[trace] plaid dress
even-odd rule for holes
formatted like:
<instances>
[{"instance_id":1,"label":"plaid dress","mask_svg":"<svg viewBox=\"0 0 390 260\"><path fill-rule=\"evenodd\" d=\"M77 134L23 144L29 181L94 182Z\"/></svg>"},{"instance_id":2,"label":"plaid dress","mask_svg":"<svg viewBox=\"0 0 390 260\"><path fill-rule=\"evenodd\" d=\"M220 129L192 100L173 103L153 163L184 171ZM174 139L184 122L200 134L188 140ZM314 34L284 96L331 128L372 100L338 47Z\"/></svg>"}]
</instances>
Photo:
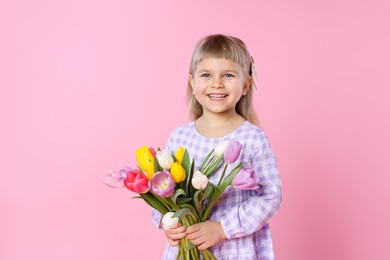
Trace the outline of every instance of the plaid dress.
<instances>
[{"instance_id":1,"label":"plaid dress","mask_svg":"<svg viewBox=\"0 0 390 260\"><path fill-rule=\"evenodd\" d=\"M175 130L171 134L166 147L168 151L176 151L178 147L185 147L195 163L195 170L199 167L208 153L220 143L226 140L235 140L240 142L243 146L240 156L236 163L228 166L227 174L241 161L244 166L251 166L259 179L259 189L254 191L242 191L229 186L214 207L208 219L220 222L227 238L210 248L216 257L223 260L253 260L257 259L266 260L274 259L274 251L268 221L277 211L280 207L282 198L281 183L276 160L265 133L259 128L246 121L242 125L232 132L222 138L208 138L201 135L197 132L193 121ZM168 243L161 259L171 260L176 258L178 247L170 247ZM153 222L158 228L162 215L154 209L152 213ZM208 179L216 185L223 170L219 169Z\"/></svg>"}]
</instances>

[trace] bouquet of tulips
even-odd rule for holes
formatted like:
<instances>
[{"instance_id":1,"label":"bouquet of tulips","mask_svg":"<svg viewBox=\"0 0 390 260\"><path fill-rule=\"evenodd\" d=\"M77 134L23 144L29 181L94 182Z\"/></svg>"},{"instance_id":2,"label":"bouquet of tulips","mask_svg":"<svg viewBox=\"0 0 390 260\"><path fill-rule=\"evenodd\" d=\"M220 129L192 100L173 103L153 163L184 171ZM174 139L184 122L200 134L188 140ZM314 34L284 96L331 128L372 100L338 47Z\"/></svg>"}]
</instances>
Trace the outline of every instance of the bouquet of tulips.
<instances>
[{"instance_id":1,"label":"bouquet of tulips","mask_svg":"<svg viewBox=\"0 0 390 260\"><path fill-rule=\"evenodd\" d=\"M184 226L189 226L207 220L211 210L229 184L239 189L253 189L258 184L252 169L248 168L243 168L240 162L230 173L226 174L228 165L234 163L240 155L242 144L235 141L225 141L219 145L207 155L200 167L196 169L193 161L185 148L181 147L176 152L157 149L157 153L153 148L144 146L136 150L136 158L138 165L138 169L125 168L117 172L112 171L104 178L104 183L111 187L120 188L124 187L140 195L136 198L141 198L152 207L160 212L163 216L161 223L164 229L168 229L179 221ZM209 249L200 251L184 237L180 244L177 259L200 259L200 254L205 259L216 259ZM223 162L224 164L222 173L217 184L210 183L208 179Z\"/></svg>"}]
</instances>

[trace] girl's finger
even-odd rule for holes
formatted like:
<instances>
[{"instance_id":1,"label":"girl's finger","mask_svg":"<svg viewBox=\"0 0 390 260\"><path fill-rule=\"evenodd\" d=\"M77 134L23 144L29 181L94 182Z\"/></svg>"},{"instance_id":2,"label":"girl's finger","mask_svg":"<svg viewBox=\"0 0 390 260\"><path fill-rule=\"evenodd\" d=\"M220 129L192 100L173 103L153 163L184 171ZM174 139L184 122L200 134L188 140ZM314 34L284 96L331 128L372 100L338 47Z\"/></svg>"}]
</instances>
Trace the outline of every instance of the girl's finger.
<instances>
[{"instance_id":1,"label":"girl's finger","mask_svg":"<svg viewBox=\"0 0 390 260\"><path fill-rule=\"evenodd\" d=\"M175 239L169 239L168 242L169 242L170 246L175 247L179 245L180 241Z\"/></svg>"}]
</instances>

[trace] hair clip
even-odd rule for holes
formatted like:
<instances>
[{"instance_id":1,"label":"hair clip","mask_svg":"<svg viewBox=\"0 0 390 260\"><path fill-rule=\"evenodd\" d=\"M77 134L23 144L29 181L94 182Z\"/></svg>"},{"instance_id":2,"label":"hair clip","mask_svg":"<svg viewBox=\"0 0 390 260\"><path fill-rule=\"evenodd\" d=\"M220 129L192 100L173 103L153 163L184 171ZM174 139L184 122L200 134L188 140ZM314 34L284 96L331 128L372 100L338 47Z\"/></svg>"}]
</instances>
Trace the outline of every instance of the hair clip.
<instances>
[{"instance_id":1,"label":"hair clip","mask_svg":"<svg viewBox=\"0 0 390 260\"><path fill-rule=\"evenodd\" d=\"M250 74L251 78L252 76L253 85L254 85L256 90L258 89L257 86L257 71L253 57L251 57L251 61Z\"/></svg>"}]
</instances>

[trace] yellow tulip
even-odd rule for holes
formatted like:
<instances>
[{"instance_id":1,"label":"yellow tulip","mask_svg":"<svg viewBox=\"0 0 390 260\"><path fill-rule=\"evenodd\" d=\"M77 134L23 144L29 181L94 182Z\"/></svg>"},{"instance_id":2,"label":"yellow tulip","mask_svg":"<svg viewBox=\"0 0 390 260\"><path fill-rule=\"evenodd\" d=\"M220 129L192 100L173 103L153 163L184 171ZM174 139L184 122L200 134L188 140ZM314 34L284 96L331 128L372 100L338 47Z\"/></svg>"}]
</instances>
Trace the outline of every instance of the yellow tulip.
<instances>
[{"instance_id":1,"label":"yellow tulip","mask_svg":"<svg viewBox=\"0 0 390 260\"><path fill-rule=\"evenodd\" d=\"M176 158L181 165L184 157L185 152L185 148L181 147L179 147L176 152Z\"/></svg>"},{"instance_id":2,"label":"yellow tulip","mask_svg":"<svg viewBox=\"0 0 390 260\"><path fill-rule=\"evenodd\" d=\"M186 176L186 174L185 170L181 164L177 162L175 162L171 168L170 170L172 178L174 179L175 183L179 183L185 180Z\"/></svg>"},{"instance_id":3,"label":"yellow tulip","mask_svg":"<svg viewBox=\"0 0 390 260\"><path fill-rule=\"evenodd\" d=\"M148 180L149 179L154 175L154 157L150 150L147 146L144 146L136 150L136 159L140 167L144 172L147 176Z\"/></svg>"}]
</instances>

